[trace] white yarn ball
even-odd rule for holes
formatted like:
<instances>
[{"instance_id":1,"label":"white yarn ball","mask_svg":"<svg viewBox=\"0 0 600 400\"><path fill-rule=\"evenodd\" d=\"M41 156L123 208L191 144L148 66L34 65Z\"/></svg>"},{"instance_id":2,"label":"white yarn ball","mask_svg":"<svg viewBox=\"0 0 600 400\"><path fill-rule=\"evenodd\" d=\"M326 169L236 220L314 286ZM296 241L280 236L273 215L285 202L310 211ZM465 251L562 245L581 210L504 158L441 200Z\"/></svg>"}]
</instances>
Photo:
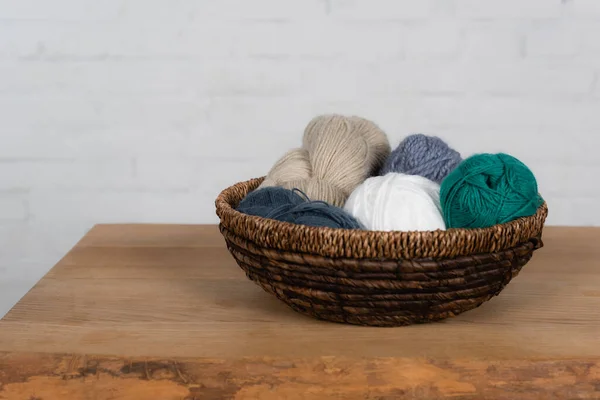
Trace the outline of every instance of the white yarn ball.
<instances>
[{"instance_id":1,"label":"white yarn ball","mask_svg":"<svg viewBox=\"0 0 600 400\"><path fill-rule=\"evenodd\" d=\"M440 203L440 185L424 177L391 172L383 176L370 177L353 191L345 204L344 209L354 216L369 230L384 231L429 231L446 229Z\"/></svg>"}]
</instances>

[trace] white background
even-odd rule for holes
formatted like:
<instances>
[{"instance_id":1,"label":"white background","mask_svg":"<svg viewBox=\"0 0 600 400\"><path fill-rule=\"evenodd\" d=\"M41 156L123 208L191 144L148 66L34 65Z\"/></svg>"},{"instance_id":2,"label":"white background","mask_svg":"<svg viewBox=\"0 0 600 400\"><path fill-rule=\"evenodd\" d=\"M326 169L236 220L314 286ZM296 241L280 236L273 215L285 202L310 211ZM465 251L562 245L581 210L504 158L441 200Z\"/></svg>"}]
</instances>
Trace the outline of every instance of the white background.
<instances>
[{"instance_id":1,"label":"white background","mask_svg":"<svg viewBox=\"0 0 600 400\"><path fill-rule=\"evenodd\" d=\"M215 223L214 200L219 191L232 183L265 174L281 153L300 144L303 128L315 114L330 112L359 115L374 120L387 132L394 147L406 134L421 132L441 136L463 154L505 151L518 157L532 168L550 208L549 225L600 225L598 138L600 123L600 0L108 0L0 0L0 317L96 222L150 222Z\"/></svg>"}]
</instances>

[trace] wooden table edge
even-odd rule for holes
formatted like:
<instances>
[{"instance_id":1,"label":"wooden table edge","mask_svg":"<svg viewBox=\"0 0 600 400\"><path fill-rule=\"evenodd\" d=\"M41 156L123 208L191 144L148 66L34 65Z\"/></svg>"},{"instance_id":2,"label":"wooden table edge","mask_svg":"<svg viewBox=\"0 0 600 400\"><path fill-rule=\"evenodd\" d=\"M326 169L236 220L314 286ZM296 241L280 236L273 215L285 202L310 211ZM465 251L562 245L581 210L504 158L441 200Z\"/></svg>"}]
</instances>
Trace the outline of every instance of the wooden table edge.
<instances>
[{"instance_id":1,"label":"wooden table edge","mask_svg":"<svg viewBox=\"0 0 600 400\"><path fill-rule=\"evenodd\" d=\"M102 396L103 391L109 390L115 398L124 399L140 398L145 393L164 393L164 398L203 399L251 399L317 399L338 396L349 399L358 398L414 399L485 398L535 399L544 398L599 398L588 396L600 395L600 358L553 358L493 360L384 357L351 358L347 357L280 358L276 357L250 357L230 359L195 358L125 357L119 356L45 353L0 352L0 399L20 398L25 395L46 400L63 399L66 392L74 398L85 393L98 393L98 399L111 398Z\"/></svg>"}]
</instances>

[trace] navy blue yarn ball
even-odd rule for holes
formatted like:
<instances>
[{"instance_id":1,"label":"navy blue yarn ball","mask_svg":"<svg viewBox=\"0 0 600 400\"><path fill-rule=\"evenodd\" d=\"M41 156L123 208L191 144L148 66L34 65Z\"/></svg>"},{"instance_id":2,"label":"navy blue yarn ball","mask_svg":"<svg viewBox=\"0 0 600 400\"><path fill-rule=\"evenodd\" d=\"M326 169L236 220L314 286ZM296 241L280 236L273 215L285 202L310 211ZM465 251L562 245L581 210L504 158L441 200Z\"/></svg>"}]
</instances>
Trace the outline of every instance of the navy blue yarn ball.
<instances>
[{"instance_id":1,"label":"navy blue yarn ball","mask_svg":"<svg viewBox=\"0 0 600 400\"><path fill-rule=\"evenodd\" d=\"M296 224L318 227L325 227L347 229L362 229L361 224L353 217L341 208L334 206L322 201L311 201L298 190L290 190L279 187L266 187L250 192L238 205L237 210L245 214L263 217Z\"/></svg>"}]
</instances>

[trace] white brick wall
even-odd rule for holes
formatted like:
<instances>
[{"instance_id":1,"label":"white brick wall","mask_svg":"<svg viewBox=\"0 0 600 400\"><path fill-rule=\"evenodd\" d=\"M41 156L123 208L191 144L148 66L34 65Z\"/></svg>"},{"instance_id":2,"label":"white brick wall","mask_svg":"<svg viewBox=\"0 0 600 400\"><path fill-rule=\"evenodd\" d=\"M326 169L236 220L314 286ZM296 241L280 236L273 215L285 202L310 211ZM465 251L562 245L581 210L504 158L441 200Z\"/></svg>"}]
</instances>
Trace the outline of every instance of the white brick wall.
<instances>
[{"instance_id":1,"label":"white brick wall","mask_svg":"<svg viewBox=\"0 0 600 400\"><path fill-rule=\"evenodd\" d=\"M441 135L465 155L480 151L513 153L532 167L550 207L550 225L600 225L600 188L593 179L600 173L597 151L600 141L600 0L311 0L103 0L0 0L0 316L96 222L150 222L215 223L214 199L220 190L233 182L264 174L282 152L299 144L303 128L313 115L326 112L355 113L377 121L388 133L394 146L406 133L421 132Z\"/></svg>"},{"instance_id":2,"label":"white brick wall","mask_svg":"<svg viewBox=\"0 0 600 400\"><path fill-rule=\"evenodd\" d=\"M29 214L27 204L27 193L0 192L0 223L4 222L23 221L27 221Z\"/></svg>"}]
</instances>

